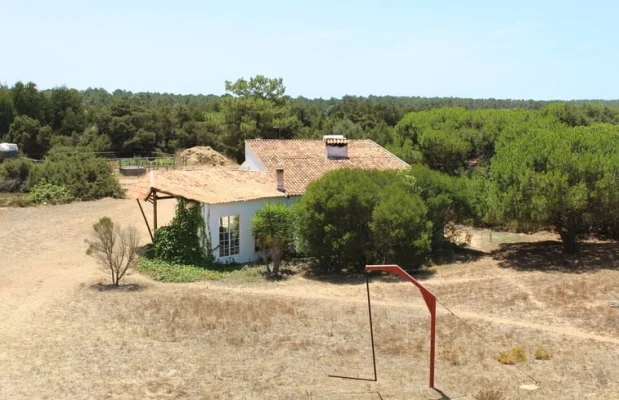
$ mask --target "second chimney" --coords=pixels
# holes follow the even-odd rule
[[[277,186],[277,190],[281,192],[285,192],[284,175],[284,169],[276,169]]]
[[[326,135],[322,137],[325,144],[326,154],[327,158],[333,160],[344,159],[348,158],[348,142],[346,138],[342,135]]]

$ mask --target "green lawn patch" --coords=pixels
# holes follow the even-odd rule
[[[155,280],[163,282],[191,282],[207,280],[244,281],[258,281],[263,279],[263,272],[264,268],[239,265],[219,265],[210,269],[192,265],[187,265],[173,264],[153,259],[141,258],[138,262],[136,269],[140,272],[150,277]]]

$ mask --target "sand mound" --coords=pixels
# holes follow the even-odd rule
[[[191,166],[201,165],[220,166],[237,165],[234,161],[229,159],[215,150],[208,146],[198,146],[186,149],[178,153],[178,157],[182,158],[186,161],[186,165]]]

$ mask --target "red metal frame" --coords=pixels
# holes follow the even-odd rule
[[[430,326],[431,330],[430,353],[430,364],[429,387],[434,389],[434,377],[435,355],[435,336],[436,314],[436,296],[410,275],[397,265],[366,265],[366,271],[370,272],[373,271],[383,271],[395,274],[407,280],[416,286],[420,290],[431,316]]]

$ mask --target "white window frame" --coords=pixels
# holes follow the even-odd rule
[[[237,213],[237,215],[224,216],[219,218],[219,257],[229,257],[235,255],[240,254],[240,217]],[[234,219],[236,219],[236,223],[235,225]]]

